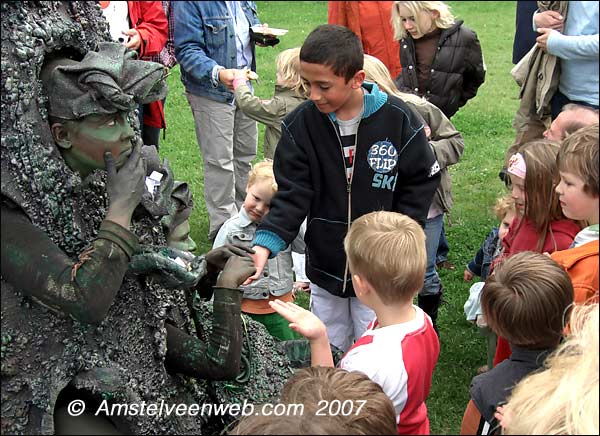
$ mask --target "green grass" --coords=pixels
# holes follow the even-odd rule
[[[512,118],[517,108],[517,88],[510,75],[514,29],[515,2],[449,2],[456,16],[478,33],[487,66],[486,82],[479,90],[478,95],[455,115],[452,121],[465,139],[465,151],[461,162],[451,168],[455,204],[446,230],[451,248],[450,259],[457,267],[454,271],[442,270],[440,274],[444,285],[446,304],[441,307],[439,322],[441,337],[441,351],[427,404],[433,434],[456,434],[459,430],[463,412],[469,398],[468,387],[477,367],[485,364],[485,346],[475,327],[464,320],[463,305],[468,295],[469,284],[462,281],[463,267],[475,253],[486,234],[495,223],[491,208],[497,195],[503,192],[504,188],[497,175],[502,165],[502,158],[514,135],[511,125]],[[177,179],[188,181],[195,195],[195,207],[191,217],[192,236],[199,246],[199,252],[204,252],[211,247],[207,240],[208,222],[203,199],[202,161],[196,140],[193,119],[180,82],[179,68],[175,66],[168,80],[170,91],[166,105],[167,135],[160,148],[161,155],[170,161]],[[273,48],[257,48],[257,68],[261,82],[256,88],[256,94],[264,98],[272,96],[275,79],[275,57],[283,49],[299,46],[313,28],[327,21],[327,2],[280,2],[258,1],[257,5],[261,20],[275,27],[290,29],[289,33],[282,37],[279,45]],[[262,158],[263,129],[260,125],[258,159]],[[299,303],[306,306],[308,298],[302,298]]]

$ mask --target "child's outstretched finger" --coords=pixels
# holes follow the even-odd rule
[[[287,320],[289,321],[293,321],[294,312],[287,305],[287,304],[279,300],[269,301],[269,305],[277,312]]]

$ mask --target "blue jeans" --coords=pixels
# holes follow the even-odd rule
[[[426,237],[426,241],[427,263],[424,283],[423,287],[419,293],[421,296],[438,294],[441,291],[442,285],[436,269],[436,258],[444,221],[443,220],[444,215],[442,214],[426,220],[424,230]]]
[[[440,234],[439,243],[436,255],[436,264],[443,262],[448,260],[449,246],[448,242],[446,237],[444,224],[442,222],[441,236]]]

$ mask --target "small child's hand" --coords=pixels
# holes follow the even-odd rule
[[[431,138],[431,129],[428,125],[424,125],[424,131],[428,140]]]
[[[470,271],[467,269],[465,269],[463,275],[463,279],[468,282],[472,280],[474,276],[474,274]]]
[[[505,408],[505,404],[497,407],[494,416],[498,421],[503,430],[507,428],[510,424],[511,416],[512,415],[510,411]]]
[[[310,293],[310,284],[307,282],[296,281],[293,285],[293,292],[294,298],[298,293],[302,292],[306,292]]]
[[[323,322],[315,315],[311,312],[293,303],[289,302],[285,303],[280,300],[274,300],[269,302],[269,305],[283,317],[290,322],[289,327],[293,330],[299,333],[310,340],[320,339],[326,336],[326,328]]]

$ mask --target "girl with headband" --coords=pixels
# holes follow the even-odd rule
[[[520,151],[512,155],[509,161],[507,171],[510,178],[510,184],[517,211],[517,216],[513,221],[507,234],[503,240],[504,253],[493,265],[514,254],[523,251],[533,251],[541,253],[550,253],[569,248],[575,237],[580,230],[580,226],[574,221],[566,218],[562,211],[558,197],[554,190],[559,180],[558,168],[556,164],[556,158],[559,148],[558,143],[542,140],[528,143],[521,147]],[[503,337],[498,337],[494,366],[510,356],[511,352],[507,341]]]

